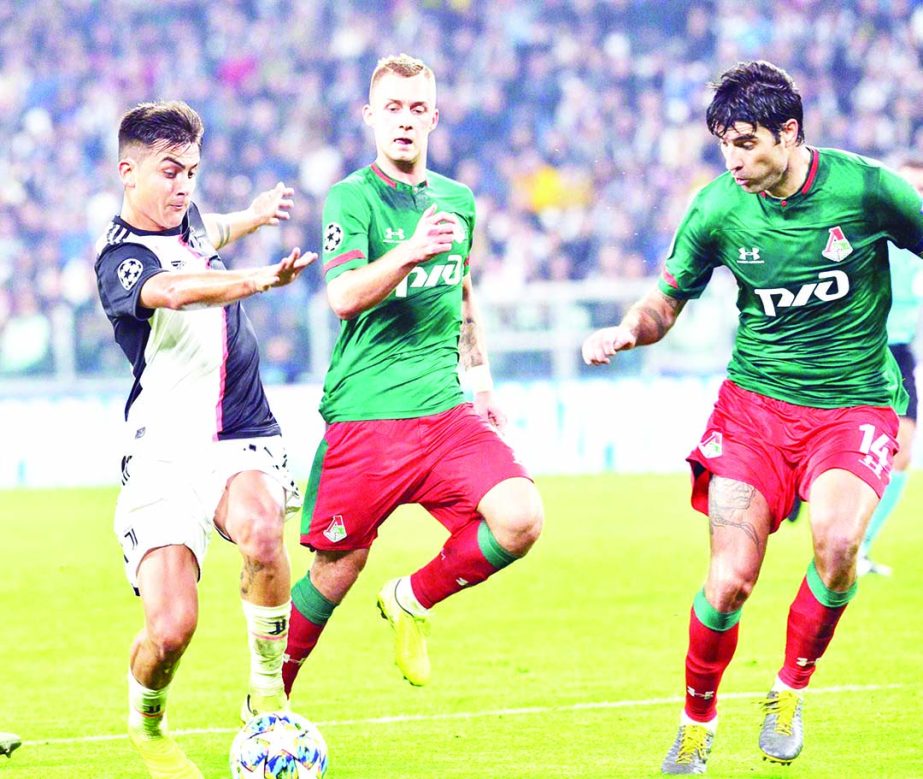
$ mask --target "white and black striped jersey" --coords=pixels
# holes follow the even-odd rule
[[[196,205],[191,205],[180,227],[156,233],[137,229],[115,216],[98,242],[95,268],[101,303],[115,331],[115,339],[132,364],[134,382],[124,413],[131,435],[149,447],[173,450],[186,444],[197,445],[208,441],[276,435],[280,432],[265,395],[259,374],[258,347],[254,331],[240,303],[182,311],[143,308],[139,294],[145,282],[156,274],[182,270],[203,272],[225,267],[209,239]]]

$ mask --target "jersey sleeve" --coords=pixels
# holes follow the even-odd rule
[[[150,319],[154,311],[141,305],[140,294],[145,282],[153,276],[165,271],[155,254],[149,249],[138,244],[122,243],[103,252],[96,264],[97,281],[101,300],[105,313],[111,318],[129,317],[140,320]]]
[[[467,194],[465,211],[459,215],[461,217],[466,234],[466,246],[463,267],[463,275],[466,276],[470,274],[470,259],[473,246],[476,223],[476,207],[473,194],[469,190]]]
[[[709,227],[708,212],[703,203],[704,197],[701,191],[693,200],[674,236],[670,251],[658,280],[658,287],[663,294],[682,300],[697,298],[702,294],[710,279],[715,266],[716,251]]]
[[[322,254],[323,270],[326,282],[330,281],[347,271],[369,264],[369,232],[371,221],[371,209],[368,201],[360,186],[341,184],[331,189],[325,202],[323,212],[323,221],[324,225]]]
[[[907,249],[918,255],[923,254],[923,199],[912,185],[896,173],[882,166],[879,171],[878,203],[874,204],[875,212],[881,215],[882,228],[893,243],[900,248]]]

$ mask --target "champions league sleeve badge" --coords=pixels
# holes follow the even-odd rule
[[[335,250],[341,243],[343,239],[343,231],[340,225],[334,222],[330,222],[326,227],[324,233],[324,243],[323,248],[325,252],[329,253]]]
[[[119,265],[117,271],[118,278],[121,284],[126,291],[130,290],[137,282],[141,275],[143,270],[143,266],[140,260],[133,258],[128,258]]]

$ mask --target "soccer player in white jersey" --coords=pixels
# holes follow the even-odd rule
[[[116,508],[115,531],[123,549],[126,574],[142,601],[145,622],[130,650],[128,733],[154,779],[199,778],[203,775],[168,734],[164,716],[169,685],[197,624],[197,585],[212,526],[237,545],[243,558],[240,589],[251,651],[250,689],[244,712],[268,711],[286,707],[280,672],[290,609],[290,569],[283,542],[283,523],[288,510],[300,508],[300,496],[287,471],[279,427],[269,407],[260,379],[256,338],[239,300],[294,281],[317,256],[294,249],[278,263],[246,270],[225,270],[216,250],[262,226],[289,218],[293,191],[282,184],[258,196],[246,210],[224,215],[201,214],[192,202],[204,129],[199,115],[182,101],[139,104],[123,116],[119,130],[119,174],[125,191],[122,207],[97,245],[96,271],[101,303],[114,328],[116,340],[133,366],[134,383],[126,407],[126,440],[122,468],[122,488]]]

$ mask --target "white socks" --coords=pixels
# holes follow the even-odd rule
[[[278,695],[283,689],[281,671],[288,632],[291,601],[275,606],[262,606],[242,601],[242,605],[247,625],[251,660],[250,683],[250,690],[252,694],[266,697]]]
[[[424,617],[428,615],[429,611],[419,603],[413,591],[409,576],[404,576],[399,579],[396,586],[395,597],[399,606],[414,615]]]
[[[134,678],[133,674],[130,669],[128,675],[129,699],[129,713],[128,724],[130,729],[144,734],[149,737],[158,737],[166,729],[165,712],[167,696],[169,685],[159,690],[153,690],[145,687]]]
[[[716,732],[718,721],[717,715],[707,722],[702,722],[691,719],[683,709],[681,716],[680,725],[699,725],[704,726],[707,730],[713,734]]]
[[[777,675],[770,691],[782,692],[780,691],[790,691],[802,697],[804,693],[804,689],[797,689],[785,684]]]

